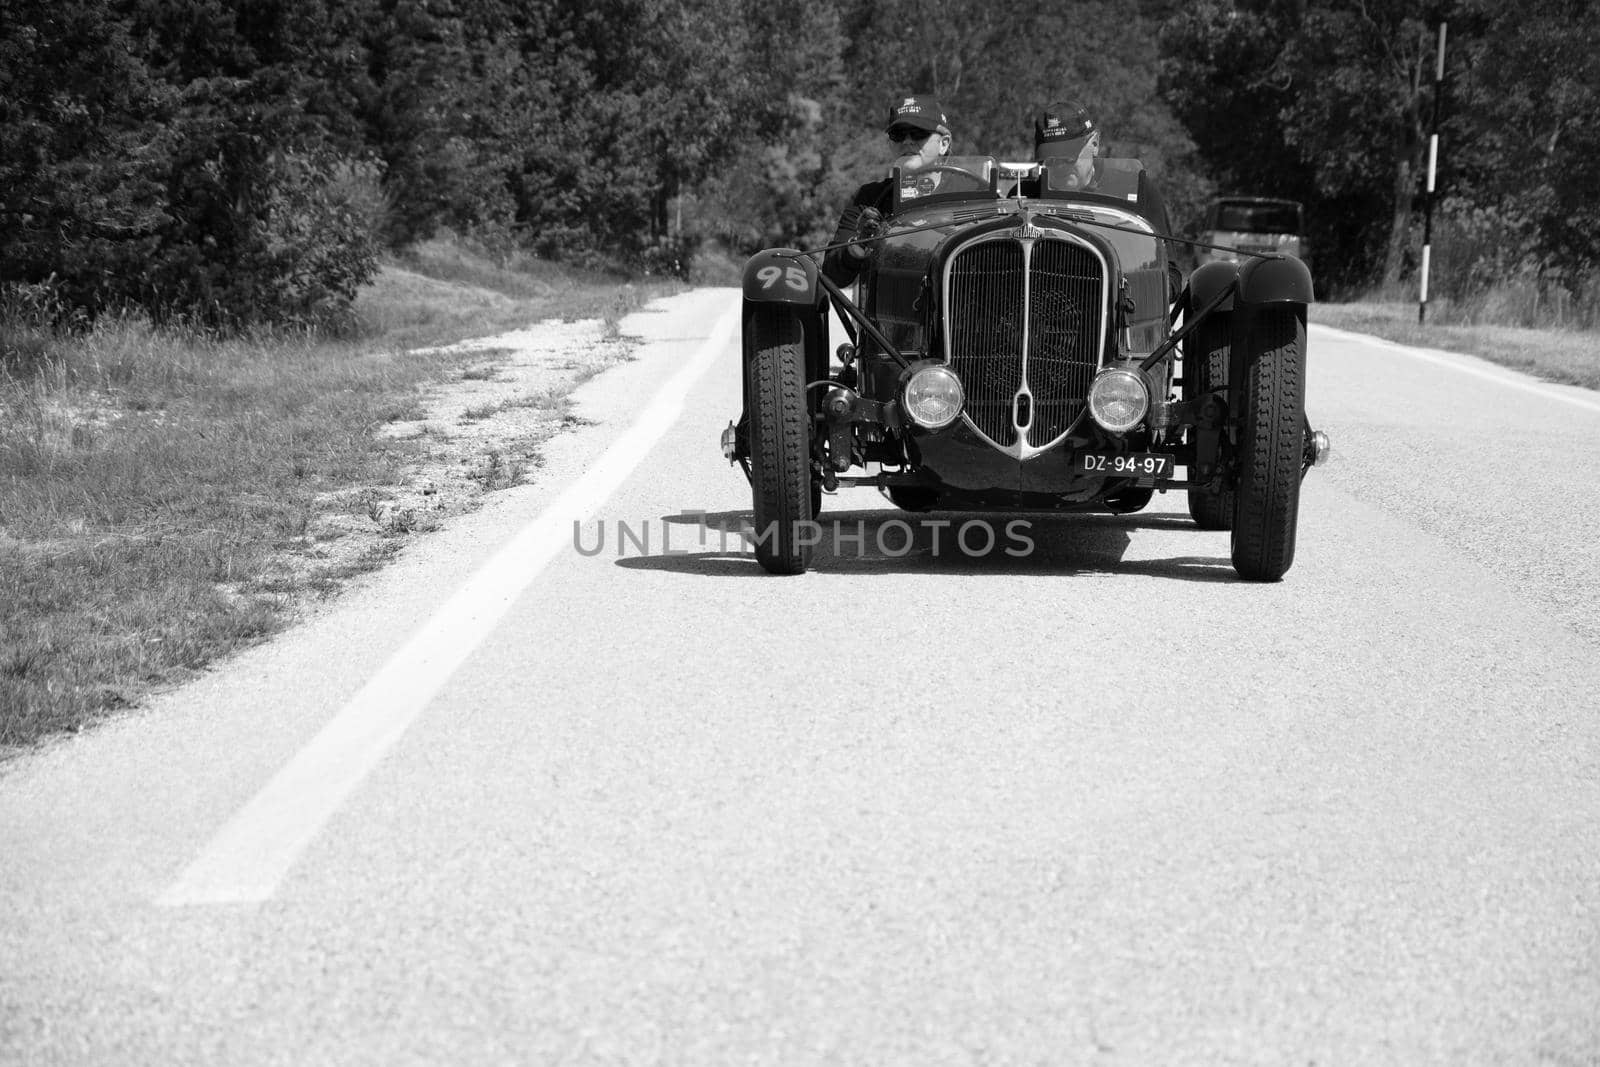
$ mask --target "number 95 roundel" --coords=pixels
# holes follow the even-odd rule
[[[754,256],[746,263],[743,276],[743,296],[747,302],[765,302],[809,306],[815,305],[822,297],[817,280],[817,266],[811,258],[788,249],[769,249]]]

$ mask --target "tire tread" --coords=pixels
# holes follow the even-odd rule
[[[1242,427],[1232,537],[1232,558],[1236,571],[1247,580],[1278,581],[1294,563],[1302,453],[1304,446],[1305,328],[1296,308],[1258,308],[1250,329],[1243,384],[1245,419]]]
[[[751,457],[755,523],[758,533],[776,522],[777,535],[756,545],[756,557],[763,568],[774,574],[801,574],[809,568],[813,546],[798,543],[795,535],[800,525],[813,521],[809,418],[805,404],[806,363],[803,326],[795,316],[775,307],[757,307],[750,312],[748,344],[751,352],[747,367],[752,405]]]

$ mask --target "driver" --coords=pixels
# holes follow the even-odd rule
[[[886,132],[895,154],[890,167],[898,167],[903,177],[925,171],[939,163],[951,150],[952,136],[944,111],[937,99],[929,94],[897,97],[889,106]],[[875,236],[893,202],[894,184],[892,176],[861,185],[841,215],[829,245],[844,245],[824,253],[821,268],[823,275],[841,287],[851,284],[862,270],[871,253],[870,244],[842,244],[853,239],[866,240]],[[735,425],[736,455],[748,456],[748,411],[742,411]],[[939,174],[927,174],[918,180],[937,182]]]
[[[936,165],[951,151],[952,135],[944,110],[936,98],[930,95],[911,95],[896,98],[889,106],[886,132],[896,154],[891,166],[898,167],[903,175],[914,175]],[[829,244],[840,244],[855,238],[868,238],[874,235],[893,199],[893,179],[888,177],[861,185],[843,212]],[[841,286],[850,284],[860,274],[871,248],[864,244],[851,244],[825,252],[821,270],[830,280]]]

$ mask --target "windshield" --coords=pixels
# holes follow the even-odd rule
[[[996,197],[994,157],[989,156],[951,156],[916,172],[902,172],[898,167],[893,170],[892,177],[895,183],[895,212],[911,205],[913,201],[933,199],[987,199]]]
[[[1254,233],[1297,233],[1301,230],[1299,206],[1291,203],[1257,203],[1225,202],[1214,206],[1214,229]]]

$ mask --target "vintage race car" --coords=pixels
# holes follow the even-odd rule
[[[901,509],[996,513],[1077,510],[1137,512],[1157,490],[1182,489],[1199,528],[1231,531],[1232,566],[1244,580],[1278,581],[1293,562],[1301,479],[1329,453],[1325,435],[1312,431],[1305,414],[1306,310],[1313,282],[1303,262],[1286,255],[1244,255],[1241,262],[1209,262],[1184,279],[1174,264],[1173,241],[1147,214],[1135,161],[1105,161],[1104,179],[1087,191],[1050,165],[1000,164],[990,157],[950,157],[930,172],[894,176],[894,199],[852,295],[818,270],[818,250],[768,249],[749,259],[743,275],[743,360],[745,416],[722,433],[723,455],[743,467],[753,488],[755,556],[769,573],[796,574],[810,566],[822,495],[844,485],[876,485]],[[851,336],[829,353],[830,307]]]

